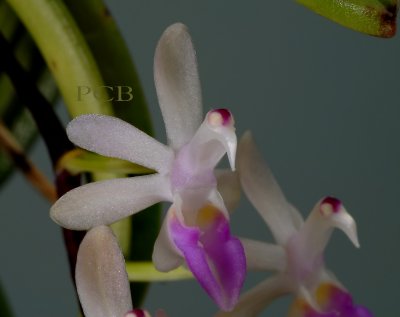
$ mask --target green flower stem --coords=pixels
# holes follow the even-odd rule
[[[396,19],[398,8],[397,0],[297,0],[297,2],[309,8],[317,13],[330,19],[348,28],[371,35],[385,38],[394,36],[396,31]]]
[[[86,113],[95,113],[112,114],[112,109],[110,103],[100,96],[93,94],[78,95],[79,87],[96,87],[105,86],[96,63],[84,39],[73,18],[61,0],[34,0],[30,1],[22,0],[7,0],[31,34],[45,59],[59,87],[67,107],[70,113],[73,117]]]
[[[152,262],[126,262],[126,268],[128,275],[129,280],[137,282],[155,282],[176,281],[180,280],[193,279],[193,275],[190,271],[182,267],[180,267],[169,272],[161,272],[157,271]]]
[[[56,170],[67,170],[70,174],[89,173],[104,173],[104,172],[116,174],[126,174],[145,175],[154,173],[154,171],[136,164],[120,159],[107,157],[99,155],[98,154],[80,149],[75,149],[64,155],[57,165]]]

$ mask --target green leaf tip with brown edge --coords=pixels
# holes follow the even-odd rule
[[[396,22],[399,0],[295,0],[299,3],[307,7],[313,11],[335,22],[353,30],[374,36],[384,38],[389,38],[394,36],[396,32]]]

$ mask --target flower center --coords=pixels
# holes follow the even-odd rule
[[[171,182],[172,190],[175,191],[190,190],[202,188],[206,189],[207,188],[212,189],[216,187],[216,179],[212,168],[205,168],[199,164],[197,164],[196,157],[193,157],[193,153],[190,149],[189,145],[185,145],[176,155],[171,172]]]

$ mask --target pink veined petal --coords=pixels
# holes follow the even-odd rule
[[[286,261],[287,263],[286,254],[284,248],[278,245],[263,242],[249,239],[241,238],[240,240],[244,248],[246,257],[247,265],[247,269],[250,271],[275,271],[282,272],[286,270]]]
[[[179,221],[177,217],[171,218],[169,224],[170,234],[173,242],[183,255],[189,268],[200,284],[222,310],[231,310],[237,302],[240,290],[244,281],[246,270],[246,264],[243,247],[238,239],[231,236],[229,229],[229,224],[223,215],[219,214],[212,222],[209,226],[201,229],[197,227],[189,227]]]
[[[176,150],[180,148],[191,139],[200,125],[202,118],[202,111],[201,90],[197,67],[196,56],[190,36],[185,25],[180,23],[176,23],[167,28],[163,34],[157,46],[155,55],[154,66],[154,71],[155,83],[159,102],[166,128],[168,143]]]
[[[116,239],[111,230],[105,226],[101,226],[92,229],[87,233],[80,246],[77,257],[76,272],[76,282],[78,293],[82,307],[86,317],[121,317],[132,308],[130,289],[123,256],[121,252]]]
[[[275,275],[262,282],[241,296],[235,308],[230,312],[220,312],[214,317],[253,317],[257,316],[274,300],[291,292],[290,282],[285,275]]]
[[[107,225],[140,211],[158,202],[172,199],[169,187],[169,182],[167,178],[158,174],[128,178],[114,179],[92,183],[79,187],[68,192],[57,201],[51,208],[50,215],[53,220],[60,225],[66,228],[74,230],[86,230],[99,225]]]
[[[255,145],[250,132],[246,132],[240,141],[238,153],[238,166],[239,174],[243,189],[249,199],[268,225],[275,238],[279,244],[284,245],[293,234],[297,231],[301,217],[298,212],[286,199],[270,170],[262,158]]]
[[[158,171],[163,174],[169,171],[173,157],[173,151],[166,146],[130,124],[120,119],[110,116],[95,114],[90,114],[77,117],[68,124],[67,129],[67,133],[70,140],[78,146],[102,155],[127,160]]]

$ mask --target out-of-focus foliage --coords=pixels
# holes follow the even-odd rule
[[[309,8],[319,14],[351,29],[374,36],[386,38],[393,37],[396,31],[396,20],[398,8],[398,0],[313,0],[296,0],[301,4]]]

